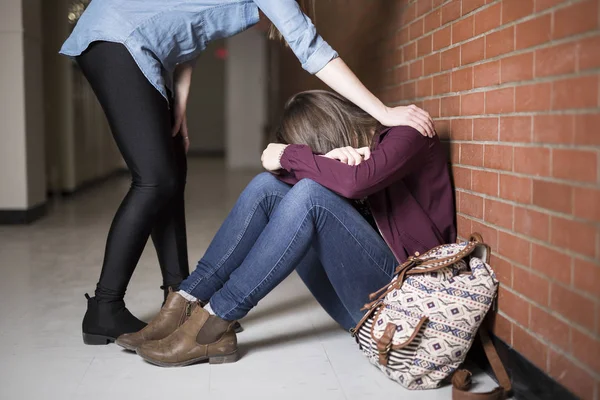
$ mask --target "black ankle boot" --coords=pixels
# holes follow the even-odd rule
[[[86,293],[85,295],[88,301],[87,311],[83,319],[82,325],[83,339],[84,343],[88,345],[105,345],[114,342],[117,337],[125,333],[129,333],[136,332],[144,328],[147,324],[132,315],[126,307],[124,301],[120,300],[107,302],[98,301],[95,297],[91,297]]]
[[[174,292],[175,292],[179,291],[180,285],[180,283],[177,284],[160,286],[160,289],[162,289],[164,293],[164,297],[162,305],[164,306],[165,303],[168,296],[171,291]]]

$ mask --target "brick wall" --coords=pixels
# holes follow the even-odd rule
[[[500,280],[499,309],[494,326],[495,334],[579,397],[600,400],[600,192],[599,175],[600,125],[600,0],[370,0],[333,0],[319,3],[317,25],[324,36],[376,94],[389,105],[418,104],[434,116],[439,136],[448,143],[456,189],[459,235],[464,238],[472,231],[480,231],[494,250],[492,264]],[[293,56],[288,53],[282,58],[282,94],[284,98],[299,90],[321,86],[316,79],[302,72]]]

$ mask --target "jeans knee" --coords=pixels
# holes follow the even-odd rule
[[[316,182],[310,179],[303,179],[296,183],[288,195],[289,196],[294,199],[294,203],[298,204],[307,205],[314,205],[317,197],[321,194],[330,192],[329,190],[323,186]]]
[[[249,183],[243,193],[249,195],[253,198],[255,198],[262,195],[280,192],[284,195],[289,189],[288,185],[280,181],[272,174],[268,172],[263,172],[254,177],[250,183]]]

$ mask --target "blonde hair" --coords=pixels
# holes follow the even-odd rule
[[[316,24],[316,15],[315,0],[296,0],[304,14],[310,18]],[[285,41],[284,37],[274,24],[271,23],[268,33],[269,39]]]

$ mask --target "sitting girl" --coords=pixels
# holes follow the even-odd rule
[[[263,153],[262,162],[267,171],[254,178],[242,193],[194,271],[180,286],[180,291],[170,293],[158,316],[139,332],[119,336],[117,344],[135,351],[147,361],[160,366],[183,366],[206,360],[212,363],[237,361],[236,321],[242,318],[295,269],[321,305],[345,330],[354,327],[363,315],[362,307],[368,300],[368,295],[390,282],[398,264],[415,252],[423,252],[437,245],[455,241],[454,203],[446,156],[439,139],[422,136],[417,130],[406,126],[387,128],[341,96],[327,91],[310,91],[297,94],[288,101],[278,133],[279,144],[270,144]]]

